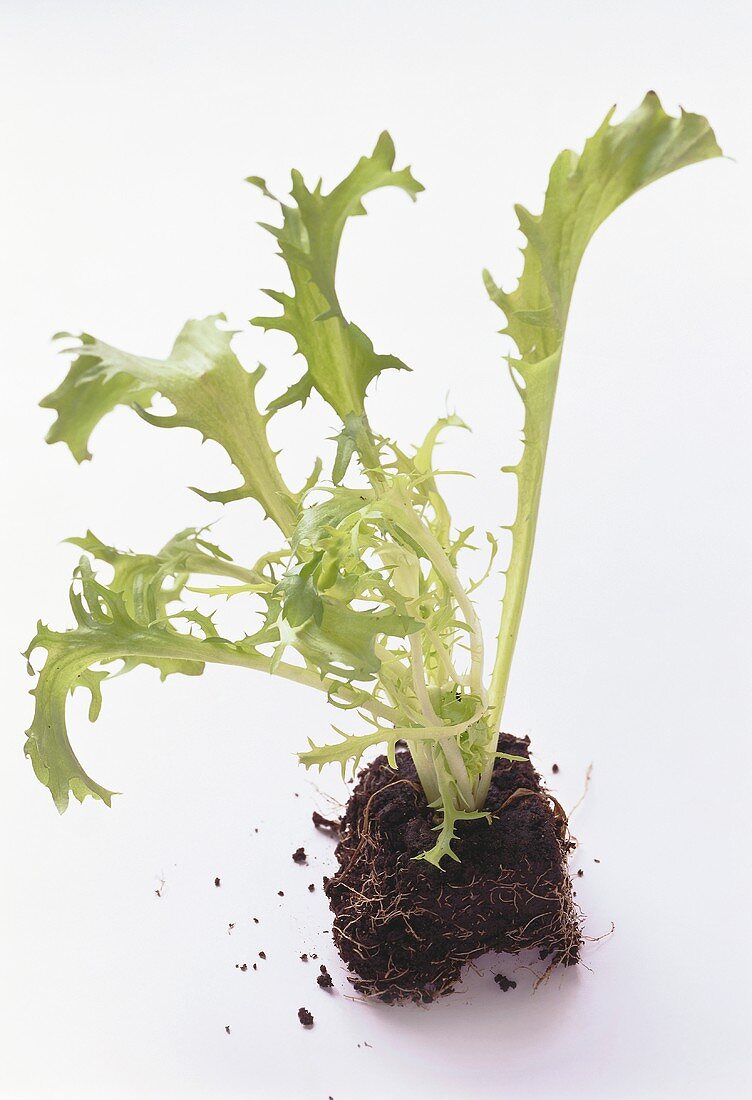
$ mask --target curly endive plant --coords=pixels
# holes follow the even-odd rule
[[[86,552],[75,572],[71,595],[76,627],[60,633],[41,624],[25,656],[42,647],[48,655],[39,675],[26,752],[61,812],[72,795],[110,803],[112,793],[89,777],[71,748],[65,721],[66,699],[77,688],[89,689],[91,720],[99,714],[102,684],[113,672],[150,664],[161,674],[200,674],[207,664],[233,665],[306,685],[326,695],[332,706],[360,720],[358,733],[335,727],[339,740],[300,753],[304,765],[356,765],[371,746],[384,745],[392,762],[397,741],[406,740],[429,804],[437,811],[437,843],[422,856],[437,866],[452,853],[456,822],[482,816],[497,749],[500,723],[530,568],[548,439],[567,318],[576,274],[587,244],[604,219],[635,192],[676,169],[721,154],[707,120],[692,113],[670,118],[652,92],[632,115],[612,126],[610,113],[579,155],[567,150],[555,159],[541,215],[516,208],[526,242],[523,271],[516,290],[505,294],[486,273],[487,291],[506,316],[505,332],[518,349],[507,362],[524,407],[524,453],[515,467],[518,496],[496,654],[490,681],[485,676],[484,642],[464,564],[471,552],[472,527],[456,530],[438,485],[432,452],[440,432],[461,422],[454,415],[438,420],[417,449],[400,447],[371,425],[365,408],[368,386],[382,371],[407,369],[397,357],[377,352],[366,334],[342,313],[335,278],[340,241],[348,219],[365,213],[362,199],[377,188],[398,187],[414,200],[422,188],[407,167],[395,171],[393,140],[384,132],[370,155],[327,195],[293,171],[290,203],[277,200],[259,177],[249,180],[280,208],[281,225],[270,227],[292,282],[287,292],[266,291],[282,312],[252,321],[263,329],[288,333],[306,366],[301,378],[262,412],[255,393],[264,368],[246,372],[233,351],[233,335],[218,316],[187,322],[165,361],[120,352],[89,333],[76,337],[69,374],[41,404],[58,413],[47,440],[65,442],[78,462],[89,458],[89,434],[109,411],[124,404],[155,427],[190,427],[223,447],[240,475],[237,487],[199,495],[226,504],[255,500],[280,532],[271,550],[255,563],[237,563],[197,530],[184,530],[155,555],[117,551],[89,534],[73,541]],[[318,459],[307,484],[293,489],[285,482],[267,437],[267,424],[282,408],[305,403],[315,389],[341,422],[333,466],[326,476]],[[243,638],[224,638],[192,597],[196,591],[217,599],[250,592],[257,601],[257,617]],[[174,411],[164,416],[148,409],[157,394],[170,400]],[[109,584],[97,579],[91,560],[113,567]],[[360,487],[345,484],[355,459],[361,468]],[[489,557],[493,562],[498,540],[489,533]]]

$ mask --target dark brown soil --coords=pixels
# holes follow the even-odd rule
[[[306,863],[307,859],[307,856],[304,848],[302,846],[298,848],[293,852],[292,857],[293,861],[297,863]]]
[[[298,1018],[301,1024],[305,1027],[311,1027],[314,1022],[314,1018],[310,1011],[304,1007],[298,1009]]]
[[[333,985],[333,980],[325,965],[320,965],[320,973],[317,977],[316,981],[319,986],[324,989],[331,989]]]
[[[502,992],[506,992],[511,989],[515,989],[517,984],[516,981],[512,980],[501,974],[496,974],[493,981],[498,985]]]
[[[340,869],[324,886],[335,916],[333,932],[336,945],[353,974],[352,982],[360,992],[389,1001],[410,999],[428,1001],[451,991],[466,963],[490,950],[515,953],[532,948],[552,966],[577,964],[582,940],[580,915],[573,902],[566,856],[572,848],[564,812],[544,788],[531,762],[497,761],[485,809],[493,815],[490,824],[483,820],[459,823],[454,849],[461,862],[443,859],[442,870],[414,857],[434,845],[434,815],[426,803],[409,752],[399,752],[396,772],[382,755],[360,773],[344,814],[336,854]],[[501,734],[499,750],[528,757],[529,741]]]

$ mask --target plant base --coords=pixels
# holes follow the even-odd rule
[[[572,847],[563,810],[545,790],[531,763],[497,760],[486,808],[493,816],[490,824],[483,820],[459,823],[454,848],[461,862],[445,859],[440,870],[415,856],[433,846],[434,813],[427,805],[409,753],[398,752],[396,772],[382,755],[362,771],[345,810],[336,855],[341,869],[325,885],[334,918],[333,935],[340,954],[354,975],[352,981],[358,991],[387,1001],[432,1000],[451,991],[466,963],[488,951],[515,953],[533,948],[552,966],[577,964],[582,941],[581,918],[573,899],[566,858]],[[501,734],[499,750],[528,757],[529,740]]]

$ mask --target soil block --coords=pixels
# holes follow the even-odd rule
[[[552,966],[577,964],[582,941],[580,913],[573,901],[567,858],[572,847],[563,810],[543,786],[528,757],[529,740],[501,734],[498,750],[526,757],[525,761],[497,760],[485,809],[492,815],[490,824],[484,820],[459,822],[453,847],[460,862],[444,858],[441,870],[415,857],[434,845],[436,816],[427,804],[409,752],[398,752],[396,771],[382,755],[360,772],[343,816],[336,854],[340,869],[324,886],[335,917],[333,927],[334,940],[359,992],[391,1002],[410,999],[428,1001],[451,991],[467,962],[489,951],[516,953],[532,948]]]

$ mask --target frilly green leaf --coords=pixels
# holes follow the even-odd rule
[[[223,503],[252,496],[286,534],[294,527],[300,499],[284,483],[266,433],[267,417],[259,412],[254,394],[265,369],[260,366],[252,374],[244,370],[230,347],[234,333],[218,327],[221,315],[188,322],[177,338],[169,356],[163,361],[122,352],[85,333],[79,337],[80,347],[62,384],[40,402],[42,407],[54,409],[58,415],[47,436],[47,442],[65,441],[78,462],[91,458],[88,444],[91,432],[101,419],[118,405],[130,406],[152,425],[163,427],[188,427],[199,431],[203,439],[211,439],[222,445],[243,479],[238,487],[218,492],[196,491],[206,499]],[[161,416],[146,409],[158,393],[171,400],[175,411]]]
[[[668,116],[655,93],[649,92],[639,107],[621,122],[612,126],[613,108],[579,155],[567,149],[559,155],[551,170],[542,213],[535,216],[521,206],[516,207],[520,228],[526,239],[523,271],[515,290],[507,293],[495,284],[488,272],[483,273],[488,293],[507,317],[503,333],[513,340],[518,352],[508,360],[512,380],[524,404],[524,452],[518,464],[503,469],[517,475],[518,493],[517,515],[511,529],[512,543],[495,666],[490,690],[494,728],[498,728],[528,579],[541,492],[543,474],[566,325],[577,272],[588,243],[601,223],[626,200],[649,184],[685,166],[722,155],[707,119],[682,110],[679,117]]]
[[[307,365],[307,372],[284,396],[269,405],[272,412],[298,401],[303,405],[314,387],[345,423],[348,415],[362,416],[366,391],[371,381],[385,369],[407,369],[402,361],[393,356],[376,353],[370,340],[357,326],[344,318],[335,287],[336,268],[342,233],[349,217],[366,214],[362,199],[372,191],[389,186],[398,187],[414,199],[423,188],[406,168],[394,171],[395,148],[389,135],[383,132],[370,156],[361,158],[353,171],[328,194],[322,194],[321,183],[309,191],[300,173],[293,170],[291,194],[295,205],[279,204],[283,218],[282,227],[265,226],[277,240],[292,281],[294,293],[266,292],[283,309],[280,315],[255,318],[252,323],[268,330],[284,331],[292,336]],[[263,181],[253,176],[248,181],[259,187],[267,197],[273,198]]]

